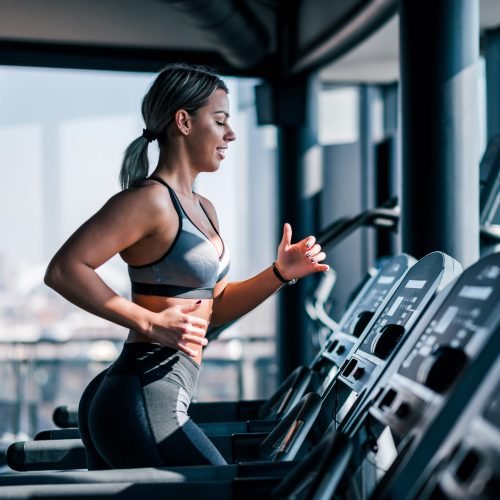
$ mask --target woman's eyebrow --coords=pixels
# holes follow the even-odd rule
[[[228,119],[230,116],[231,115],[227,112],[223,110],[217,110],[219,111],[215,111],[211,114],[224,114]]]

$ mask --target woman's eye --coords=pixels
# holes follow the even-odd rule
[[[225,126],[225,122],[223,122],[217,121],[217,124],[221,126]]]

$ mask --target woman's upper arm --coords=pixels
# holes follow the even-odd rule
[[[160,211],[150,187],[146,187],[123,191],[114,196],[94,215],[79,228],[73,234],[64,244],[54,257],[53,261],[58,262],[79,261],[95,269],[115,255],[138,241],[154,231],[158,221],[158,216]]]

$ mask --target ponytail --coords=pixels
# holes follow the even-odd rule
[[[158,140],[160,147],[166,147],[166,136],[167,128],[173,120],[176,110],[184,109],[190,113],[194,113],[207,102],[211,95],[218,89],[228,92],[226,84],[209,68],[189,65],[182,64],[169,64],[161,71],[144,97],[141,109],[144,122],[147,128],[143,130],[143,135],[132,142],[126,150],[119,175],[120,183],[123,189],[137,186],[148,176],[149,170],[147,147],[149,142]]]
[[[147,152],[147,149],[149,142],[144,136],[140,136],[131,143],[126,150],[124,156],[119,176],[120,184],[123,189],[136,186],[149,175],[149,164]]]

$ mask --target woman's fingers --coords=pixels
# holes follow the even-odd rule
[[[282,239],[280,244],[285,246],[289,246],[291,243],[292,233],[292,229],[290,224],[289,223],[285,223],[283,227],[283,232]]]
[[[187,346],[187,345],[180,344],[177,346],[179,350],[192,357],[194,357],[198,356],[199,352],[199,351],[193,349]]]
[[[311,249],[315,243],[316,242],[316,238],[313,236],[309,236],[300,242],[299,243],[299,244],[303,244],[307,250]]]
[[[321,246],[318,244],[316,244],[304,255],[308,258],[312,260],[314,258],[319,254],[321,250]]]
[[[194,337],[197,343],[203,344],[204,337],[206,333],[206,328],[201,328],[197,326],[188,324],[183,324],[178,330],[181,336],[186,337],[184,336],[190,335]]]
[[[208,326],[208,322],[204,319],[190,314],[189,313],[197,310],[201,302],[191,302],[193,303],[172,306],[165,309],[159,314],[160,320],[157,324],[157,335],[161,344],[170,346],[174,348],[179,349],[191,356],[197,356],[199,353],[196,346],[204,347],[208,342],[205,337]],[[187,344],[195,344],[194,349]]]
[[[194,343],[198,345],[204,346],[208,344],[208,340],[206,338],[200,337],[198,335],[191,333],[184,333],[182,334],[181,334],[179,342],[185,342]]]
[[[326,256],[325,252],[319,252],[310,259],[312,263],[317,263],[325,259],[326,257]]]
[[[320,264],[316,265],[316,272],[325,272],[329,270],[330,269],[329,265],[325,264]]]
[[[198,309],[202,303],[201,299],[197,301],[192,303],[185,304],[178,306],[179,310],[184,313],[187,313],[192,312]]]
[[[208,327],[208,323],[205,319],[197,317],[192,316],[190,317],[191,321],[191,325],[195,327],[199,328],[203,331],[203,335],[204,335]]]

